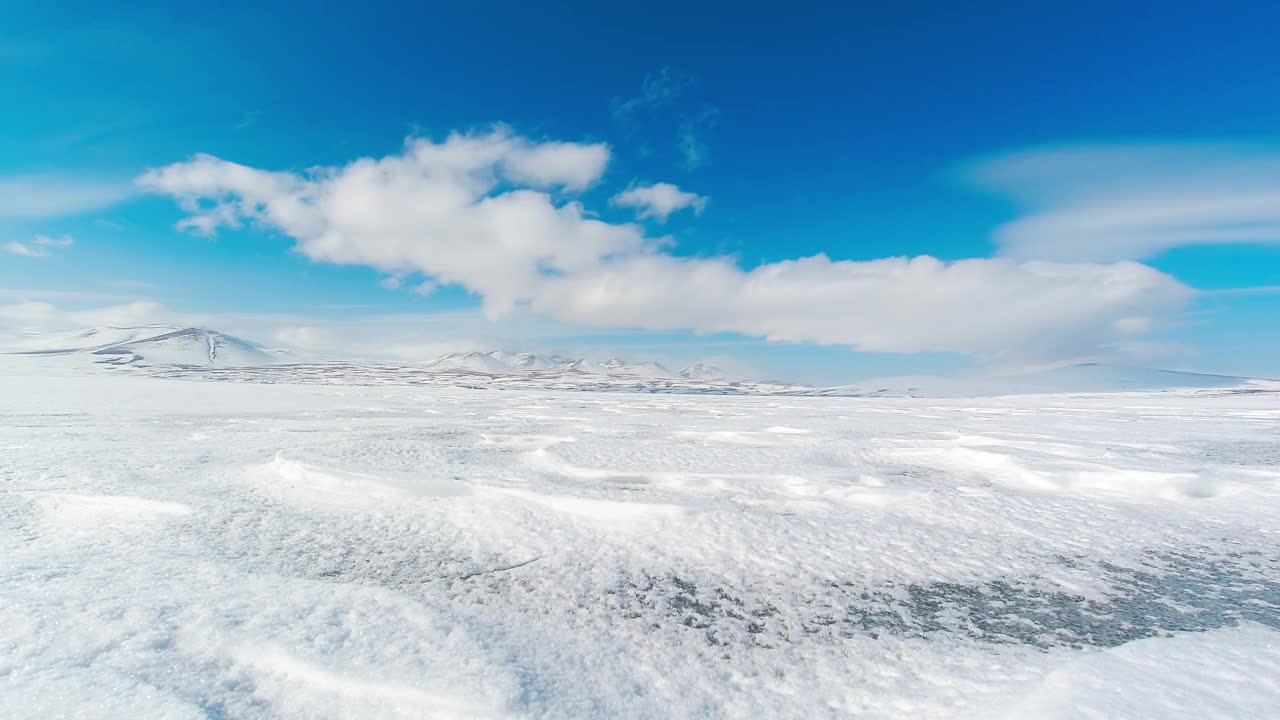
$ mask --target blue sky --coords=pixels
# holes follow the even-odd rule
[[[492,3],[476,10],[451,4],[367,3],[319,9],[302,3],[193,4],[0,3],[0,246],[0,298],[14,327],[75,320],[74,313],[137,303],[128,318],[205,317],[269,343],[309,336],[415,353],[476,343],[740,364],[762,374],[830,382],[869,376],[943,372],[975,366],[1097,359],[1226,372],[1280,376],[1280,217],[1280,143],[1273,29],[1280,12],[1263,4],[1070,3],[1054,8],[1013,3],[790,4],[760,9],[721,6]],[[357,158],[405,155],[407,137],[443,145],[452,132],[491,137],[497,123],[520,151],[553,142],[607,148],[608,160],[586,183],[533,184],[556,207],[580,202],[589,218],[641,228],[641,245],[602,248],[585,269],[553,271],[582,279],[575,287],[628,294],[635,283],[681,293],[719,257],[748,272],[823,253],[833,262],[770,284],[765,277],[727,277],[719,289],[639,319],[636,307],[564,301],[564,287],[528,290],[513,313],[492,320],[479,307],[509,280],[448,263],[459,283],[440,278],[438,258],[464,240],[445,236],[428,254],[368,246],[369,235],[346,238],[341,265],[323,258],[318,235],[246,215],[206,237],[174,228],[191,215],[174,183],[140,189],[137,177],[204,153],[263,172],[345,167]],[[920,292],[854,262],[917,256],[976,262],[977,281],[926,268],[910,273]],[[609,198],[664,182],[705,200],[705,207],[675,209],[664,223]],[[1098,264],[1051,295],[1035,293],[1045,263]],[[1065,318],[1056,315],[1068,299],[1124,282],[1134,287]],[[1008,337],[979,322],[991,308],[1036,307],[1008,318]],[[660,279],[613,258],[636,253],[661,256]],[[502,194],[522,184],[501,160],[498,183],[476,198]],[[246,191],[241,185],[217,185],[197,200],[205,207]],[[1026,286],[975,301],[971,282]],[[938,317],[937,342],[900,327]],[[1114,267],[1138,262],[1169,281]],[[427,296],[410,290],[430,278],[441,287]],[[938,312],[959,304],[974,308],[966,317]]]

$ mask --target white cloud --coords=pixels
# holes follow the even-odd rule
[[[1149,258],[1173,247],[1202,244],[1280,243],[1280,147],[1221,144],[1168,143],[1127,145],[1082,145],[1028,150],[985,160],[964,170],[968,180],[985,189],[1012,199],[1023,210],[1023,216],[998,228],[994,236],[1004,256],[1027,259],[1112,261]]]
[[[313,326],[292,326],[280,328],[275,334],[275,340],[286,346],[308,350],[318,350],[332,348],[339,345],[340,341],[334,333],[327,329]]]
[[[173,314],[161,304],[149,301],[135,301],[129,303],[68,313],[68,317],[75,326],[83,327],[96,326],[137,326],[161,322],[174,318]]]
[[[66,248],[72,245],[74,241],[70,236],[54,237],[43,235],[37,235],[29,244],[17,241],[11,241],[0,247],[7,253],[22,256],[36,258],[45,258],[51,254],[51,249],[59,249]]]
[[[0,321],[4,321],[3,325],[18,327],[45,327],[55,318],[59,315],[58,309],[50,303],[35,301],[27,301],[5,305],[0,305]]]
[[[588,325],[739,333],[782,341],[837,344],[865,350],[898,352],[949,351],[992,357],[1045,357],[1083,354],[1159,325],[1187,301],[1192,292],[1171,277],[1139,264],[1018,262],[1010,259],[978,259],[946,263],[927,257],[836,263],[821,255],[742,269],[730,258],[680,258],[661,251],[670,239],[649,239],[638,225],[603,223],[575,199],[552,196],[597,182],[603,173],[608,150],[570,143],[536,143],[501,128],[485,134],[454,134],[440,142],[412,137],[400,154],[297,174],[259,170],[205,155],[149,172],[139,182],[148,189],[173,195],[193,214],[184,227],[197,231],[250,222],[294,237],[299,251],[317,261],[372,266],[396,278],[422,272],[431,284],[456,284],[480,295],[489,318],[508,316],[523,305],[552,318]]]
[[[110,178],[90,178],[62,175],[26,175],[0,178],[0,219],[34,219],[70,215],[114,205],[130,197],[137,191],[128,181]]]
[[[136,301],[114,305],[74,310],[65,310],[47,302],[35,301],[25,301],[0,306],[0,327],[37,331],[50,331],[100,326],[136,326],[166,322],[180,322],[183,318],[157,303],[148,301]]]
[[[393,275],[382,278],[377,285],[388,290],[397,290],[401,288],[403,283],[403,278],[400,276]]]
[[[74,244],[74,240],[70,236],[54,237],[43,235],[37,235],[33,241],[34,244],[42,247],[65,248]]]
[[[20,256],[36,258],[41,258],[48,257],[49,253],[46,249],[16,241],[11,241],[2,246],[3,250],[7,253]]]
[[[512,181],[540,187],[564,186],[566,190],[583,190],[594,184],[602,175],[610,157],[608,146],[603,144],[582,144],[558,142],[546,142],[534,144],[523,141],[515,141],[504,159],[504,174]]]
[[[684,208],[692,208],[696,214],[700,214],[706,206],[707,198],[693,193],[682,191],[677,185],[662,182],[645,186],[635,186],[612,197],[610,201],[614,205],[638,209],[637,216],[642,219],[652,218],[664,223],[672,213]]]
[[[1164,274],[1140,264],[1066,264],[978,259],[947,263],[929,257],[893,258],[868,262],[834,262],[823,256],[766,264],[746,272],[725,258],[693,259],[650,254],[610,264],[591,274],[558,278],[548,283],[531,307],[567,321],[666,330],[685,328],[701,332],[734,332],[781,341],[845,345],[859,350],[908,353],[925,351],[960,352],[994,358],[1051,357],[1084,354],[1145,327],[1185,305],[1193,292]]]
[[[205,155],[147,173],[139,180],[144,187],[176,196],[193,215],[181,226],[198,232],[238,226],[247,219],[297,238],[298,250],[315,260],[371,266],[396,276],[418,270],[442,283],[463,285],[483,294],[491,315],[507,311],[534,291],[545,272],[576,273],[596,266],[604,256],[640,248],[647,242],[639,226],[609,224],[590,217],[578,201],[558,202],[547,190],[558,187],[567,191],[590,184],[601,176],[609,153],[604,146],[530,142],[501,128],[486,134],[453,134],[441,142],[411,137],[401,154],[378,159],[362,158],[340,168],[322,168],[302,175],[258,170]]]

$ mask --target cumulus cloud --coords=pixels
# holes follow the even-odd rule
[[[0,247],[7,253],[26,257],[39,258],[49,257],[52,250],[65,248],[71,246],[74,241],[70,236],[54,237],[43,235],[37,235],[29,244],[17,241],[11,241]]]
[[[1247,243],[1280,243],[1280,148],[1220,143],[1168,143],[1125,145],[1080,145],[1026,150],[988,159],[963,169],[967,179],[983,189],[1008,197],[1020,207],[1023,216],[998,228],[994,236],[1002,254],[1013,258],[1108,261],[1151,258],[1173,247],[1202,244]]]
[[[729,257],[689,258],[665,253],[669,238],[648,238],[639,225],[598,220],[572,193],[600,180],[609,154],[603,146],[531,141],[500,128],[486,133],[454,134],[439,142],[412,137],[399,154],[295,173],[257,169],[205,155],[148,172],[139,181],[149,190],[173,195],[191,214],[181,226],[200,233],[250,222],[295,238],[298,251],[317,261],[373,266],[395,278],[421,272],[428,284],[457,284],[481,296],[486,314],[496,319],[524,307],[557,320],[600,326],[739,333],[781,341],[837,344],[876,352],[952,351],[991,357],[1078,355],[1156,327],[1189,299],[1191,291],[1169,276],[1140,264],[1021,262],[1011,259],[978,259],[947,263],[928,257],[887,259],[867,262],[833,261],[821,255],[743,269]]]
[[[682,191],[677,185],[661,182],[650,185],[635,186],[612,197],[610,201],[614,205],[636,209],[640,219],[652,218],[664,223],[673,212],[687,208],[692,208],[696,214],[700,214],[707,204],[707,198],[693,193]]]
[[[544,273],[576,273],[596,266],[604,256],[640,248],[647,242],[638,226],[608,224],[590,216],[577,200],[560,201],[552,192],[571,192],[591,185],[601,177],[609,156],[607,146],[555,142],[535,143],[500,128],[484,134],[453,134],[441,142],[411,137],[401,154],[377,159],[361,158],[341,168],[322,168],[301,174],[263,171],[205,155],[144,174],[140,181],[145,188],[174,195],[193,214],[179,226],[203,234],[221,227],[237,227],[247,220],[282,231],[298,240],[298,250],[314,259],[343,264],[368,265],[393,275],[420,271],[442,283],[463,285],[484,295],[487,309],[496,316],[533,293]]]

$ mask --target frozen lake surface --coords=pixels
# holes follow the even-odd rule
[[[5,718],[530,717],[1200,718],[1276,716],[1280,698],[1280,394],[1213,391],[959,399],[772,397],[225,382],[81,373],[7,359],[0,374],[0,711]]]

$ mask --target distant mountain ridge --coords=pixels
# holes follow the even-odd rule
[[[526,352],[514,353],[503,351],[470,351],[449,353],[422,363],[421,368],[454,371],[503,374],[516,373],[575,373],[618,376],[631,376],[656,379],[681,379],[711,381],[722,381],[730,379],[726,372],[716,367],[699,363],[676,372],[655,361],[634,362],[615,357],[600,361],[553,354],[547,355]]]
[[[120,365],[164,365],[213,368],[252,367],[304,361],[302,356],[286,351],[267,348],[251,341],[208,328],[165,325],[149,325],[134,327],[96,327],[64,332],[24,335],[0,350],[9,354],[52,355],[89,354],[99,362]],[[719,368],[699,363],[676,372],[654,361],[634,362],[615,357],[602,361],[558,355],[496,350],[448,353],[419,363],[415,367],[426,371],[502,375],[530,375],[549,374],[598,375],[659,380],[728,381],[730,376]]]
[[[92,365],[133,367],[164,377],[188,377],[195,371],[208,378],[256,382],[395,384],[536,389],[849,397],[977,397],[1036,394],[1142,392],[1177,390],[1240,392],[1280,392],[1280,381],[1231,376],[1087,363],[1003,375],[977,374],[949,377],[928,376],[875,379],[839,386],[817,387],[777,381],[756,381],[732,377],[719,368],[699,363],[675,371],[655,361],[632,362],[617,357],[601,361],[550,354],[498,351],[455,352],[418,362],[365,360],[315,356],[291,350],[273,349],[205,327],[150,325],[138,327],[102,327],[55,333],[27,334],[0,339],[0,354],[38,356],[67,356]]]

